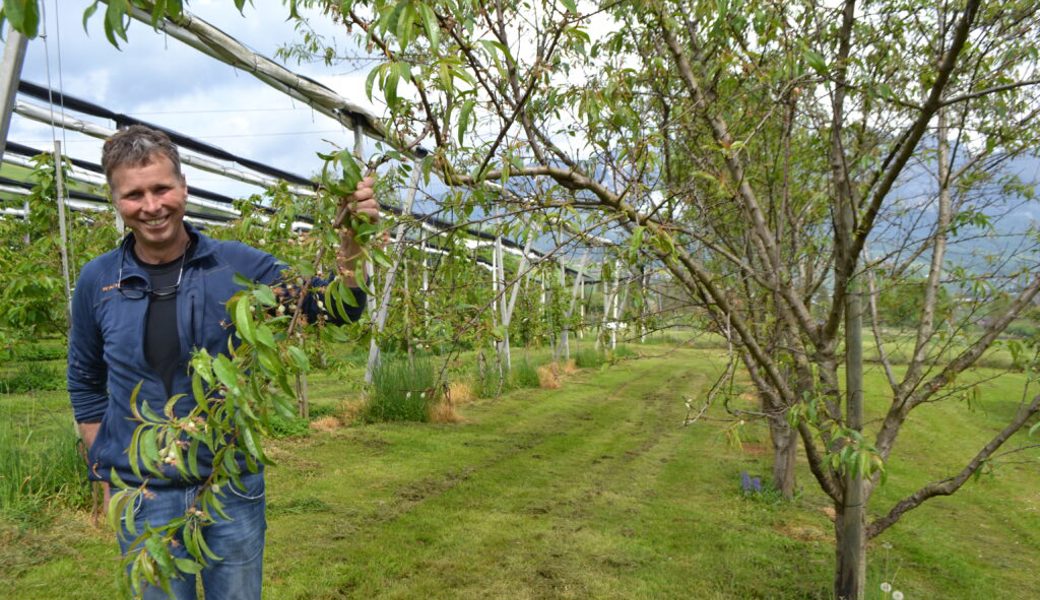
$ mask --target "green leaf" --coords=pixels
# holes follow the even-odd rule
[[[176,558],[175,563],[177,568],[180,572],[192,574],[197,574],[201,572],[204,566],[194,560],[183,558]]]
[[[205,536],[201,535],[196,535],[197,543],[198,547],[201,551],[201,555],[210,560],[220,560],[220,557],[209,548],[205,541]]]
[[[464,140],[464,136],[469,126],[469,121],[473,111],[476,101],[471,99],[463,103],[460,113],[458,129],[458,141],[461,146]]]
[[[356,190],[358,184],[362,178],[361,168],[356,158],[350,151],[344,149],[338,153],[338,158],[343,170],[343,181],[344,187],[348,188],[350,193]]]
[[[190,444],[187,459],[187,466],[189,473],[195,478],[200,478],[200,473],[198,465],[198,454],[201,444],[196,440]]]
[[[810,49],[806,49],[804,52],[803,57],[808,65],[821,76],[826,76],[828,70],[825,58],[820,54]]]
[[[429,39],[431,47],[437,47],[439,43],[440,31],[440,27],[434,9],[425,3],[420,3],[419,8],[423,21],[427,37]]]
[[[174,408],[178,400],[185,396],[185,394],[175,394],[168,399],[164,406],[163,413],[169,420],[175,418]]]
[[[576,0],[560,0],[568,12],[572,14],[578,14],[578,9],[576,4]]]
[[[258,348],[258,357],[261,367],[268,373],[274,376],[278,375],[284,371],[282,364],[277,358],[277,356],[272,349],[264,348]]]
[[[138,404],[137,399],[144,381],[142,380],[137,383],[132,391],[130,398],[130,408],[132,413],[136,420],[140,421],[144,420],[138,408]]]
[[[231,362],[226,355],[221,354],[214,359],[213,364],[213,370],[220,382],[230,390],[238,391],[239,387],[238,382],[238,371]]]
[[[167,2],[166,14],[175,19],[180,19],[183,14],[183,4],[182,0],[166,0]],[[238,0],[241,1],[245,0]]]
[[[248,295],[242,294],[235,301],[234,322],[237,332],[242,339],[247,342],[255,345],[255,325],[253,322],[252,313]]]
[[[193,371],[192,376],[192,386],[193,396],[197,404],[203,404],[206,397],[205,394],[202,382],[202,378],[197,371]]]
[[[399,82],[399,76],[398,71],[394,68],[390,68],[387,72],[386,76],[383,82],[383,94],[388,106],[395,107],[398,103],[397,87]]]
[[[240,429],[241,437],[250,455],[254,457],[261,462],[266,462],[266,459],[253,434],[253,431],[248,427],[244,427]]]
[[[141,459],[146,470],[153,473],[158,472],[159,468],[160,456],[157,438],[157,432],[155,427],[147,427],[141,436],[139,450]]]
[[[39,20],[39,7],[36,0],[4,0],[3,5],[5,15],[12,27],[20,32],[28,38],[34,38],[38,36]]]
[[[100,0],[95,0],[84,12],[82,20],[82,25],[85,33],[87,31],[87,24],[89,20],[95,13],[97,11]]]
[[[308,370],[309,362],[307,355],[303,350],[295,346],[289,346],[288,351],[295,363],[299,371],[304,372]]]
[[[277,298],[270,286],[262,285],[252,291],[256,300],[266,307],[275,307],[278,303]]]
[[[276,349],[276,344],[274,335],[270,327],[265,324],[261,324],[255,331],[257,345],[272,349]]]
[[[110,43],[118,49],[120,44],[116,38],[120,38],[124,41],[128,41],[126,30],[129,18],[126,14],[130,11],[129,0],[109,0],[105,17],[105,34]]]
[[[414,6],[411,2],[406,2],[398,20],[395,32],[398,38],[400,51],[404,53],[413,36],[413,32],[416,16],[416,12]]]
[[[372,69],[369,73],[366,79],[365,88],[366,97],[372,102],[374,85],[376,78],[382,74],[385,70],[386,63],[383,63]]]
[[[123,489],[112,494],[107,509],[107,521],[111,528],[118,531],[120,518],[125,512],[128,504],[133,505],[132,500],[135,492],[131,490]],[[127,528],[130,533],[134,534],[133,528],[134,526],[133,519],[127,520]]]

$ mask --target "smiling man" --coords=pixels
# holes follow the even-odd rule
[[[241,287],[233,281],[236,274],[264,284],[278,284],[285,265],[269,254],[239,243],[211,239],[184,221],[188,191],[177,148],[164,133],[137,124],[114,134],[104,145],[102,159],[114,206],[130,231],[118,248],[89,262],[82,270],[74,293],[68,357],[68,387],[74,415],[88,450],[89,478],[107,483],[113,471],[130,486],[143,483],[133,472],[127,450],[135,428],[130,402],[134,388],[139,385],[138,403],[146,402],[159,414],[168,398],[181,394],[174,410],[179,417],[188,414],[195,405],[188,366],[193,349],[204,349],[214,356],[227,352],[229,335],[225,304]],[[205,530],[205,541],[222,560],[212,561],[201,573],[205,595],[216,600],[258,600],[261,594],[262,561],[266,526],[263,471],[243,476],[244,491],[228,485],[221,500],[230,519],[219,519]],[[188,479],[171,470],[168,477],[148,479],[148,492],[135,510],[136,523],[158,526],[184,514],[193,504],[200,483],[209,475],[212,456],[199,452],[200,479]],[[373,223],[379,216],[371,178],[361,181],[350,200],[356,214],[365,215]],[[346,244],[339,256],[339,268],[351,286],[360,250],[345,231]],[[196,599],[195,576],[187,576],[173,583],[177,600]],[[347,316],[357,320],[364,306],[364,293],[354,288],[360,304]],[[160,589],[148,587],[144,598],[166,598]],[[128,552],[133,537],[119,535],[121,551]],[[310,311],[316,313],[316,302],[310,302]]]

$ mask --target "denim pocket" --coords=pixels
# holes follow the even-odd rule
[[[229,494],[241,499],[249,501],[257,501],[263,499],[265,494],[265,482],[263,473],[249,474],[241,477],[241,482],[245,489],[241,489],[232,483],[227,484],[226,488]]]
[[[142,506],[144,499],[144,494],[138,494],[133,500],[133,506],[132,513],[135,523],[141,511]],[[121,511],[120,522],[125,524],[126,518],[126,511],[122,512]]]

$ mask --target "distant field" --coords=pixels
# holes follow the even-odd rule
[[[724,361],[719,351],[655,345],[642,350],[646,357],[571,375],[558,390],[517,390],[497,399],[479,400],[460,407],[461,424],[360,424],[272,442],[268,494],[270,522],[265,570],[267,599],[402,598],[829,598],[834,545],[825,502],[805,470],[798,475],[802,491],[792,503],[740,494],[740,474],[765,475],[770,467],[764,427],[750,423],[741,430],[742,447],[733,446],[725,432],[735,425],[718,404],[693,426],[682,428],[686,396],[698,402]],[[1032,598],[1040,562],[1040,491],[1036,451],[1006,456],[994,470],[952,497],[939,499],[914,512],[871,544],[870,598],[881,598],[879,584],[886,580],[912,598]],[[31,599],[115,597],[117,555],[109,531],[92,527],[86,513],[53,509],[35,518],[0,517],[0,597]],[[960,467],[1010,414],[1021,394],[1022,376],[980,369],[971,375],[982,381],[979,395],[924,407],[900,439],[887,484],[878,493],[872,508],[878,510],[927,481]],[[28,396],[0,396],[0,407],[30,427],[65,427],[70,422],[62,391]],[[359,367],[348,364],[331,373],[313,375],[309,387],[316,407],[333,407],[357,393],[356,384],[346,390],[337,382],[358,380]],[[870,419],[880,416],[884,385],[878,367],[868,372]]]

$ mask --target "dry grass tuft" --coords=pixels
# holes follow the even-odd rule
[[[451,394],[444,394],[439,397],[436,402],[429,407],[429,421],[435,423],[457,423],[463,420],[456,410],[456,404],[452,399]]]
[[[539,381],[539,387],[543,389],[556,389],[560,387],[560,366],[556,363],[550,363],[537,368],[537,372]]]
[[[329,415],[310,422],[309,426],[311,430],[318,432],[330,432],[340,428],[344,424],[335,416]]]
[[[349,425],[355,422],[364,412],[367,403],[362,399],[356,399],[354,400],[345,400],[341,402],[336,411],[336,416],[343,425]]]
[[[566,375],[572,375],[579,372],[579,368],[578,368],[574,359],[570,359],[562,364],[562,373]]]
[[[452,382],[448,385],[447,392],[448,397],[454,405],[459,406],[473,402],[476,398],[469,383],[464,381]]]

